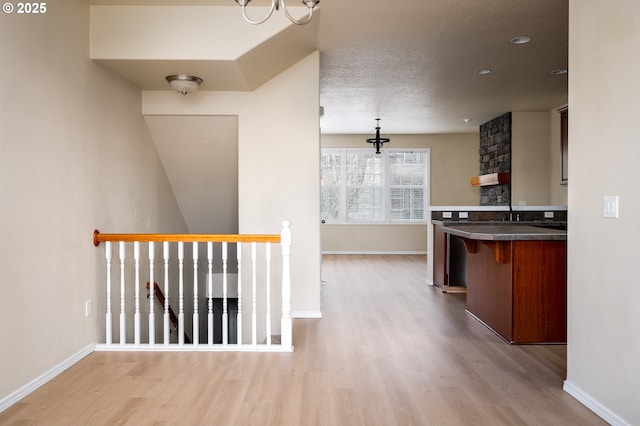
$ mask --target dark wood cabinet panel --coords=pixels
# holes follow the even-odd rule
[[[513,321],[514,325],[513,340],[519,343],[558,342],[565,342],[567,333],[566,320],[566,241],[515,241],[513,248]]]
[[[476,247],[475,253],[467,255],[467,310],[508,341],[513,341],[512,325],[513,321],[512,314],[512,304],[511,263],[498,263],[495,259],[495,253],[489,245],[480,242]],[[501,242],[501,244],[511,247],[511,242]]]
[[[566,241],[498,241],[487,242],[471,240],[475,242],[468,245],[475,249],[467,254],[467,310],[505,339],[512,343],[524,344],[529,343],[566,343]],[[496,258],[497,251],[504,254]]]

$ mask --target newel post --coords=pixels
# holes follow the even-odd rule
[[[291,233],[289,221],[283,221],[281,235],[282,261],[282,307],[281,330],[281,344],[283,349],[293,350],[292,339],[291,297],[290,257],[291,249]]]

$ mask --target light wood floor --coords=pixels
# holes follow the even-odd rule
[[[420,256],[333,256],[323,256],[323,319],[294,320],[294,354],[263,353],[94,353],[0,415],[0,424],[40,424],[85,425],[93,424],[272,425],[596,425],[605,423],[562,390],[566,367],[566,346],[510,346],[464,312],[464,294],[442,294],[425,284],[426,257]]]

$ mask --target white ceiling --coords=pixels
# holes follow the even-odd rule
[[[310,27],[290,30],[288,42],[279,40],[248,58],[238,58],[237,65],[240,69],[244,60],[250,65],[244,68],[254,70],[256,61],[268,62],[266,53],[291,49],[307,55],[309,47],[320,51],[320,103],[325,109],[321,121],[322,133],[370,133],[375,125],[374,118],[381,117],[384,133],[434,133],[477,132],[479,125],[504,112],[550,110],[567,102],[567,75],[551,75],[550,71],[568,67],[568,0],[323,0]],[[127,61],[104,63],[144,89],[166,89],[166,82],[148,77],[154,70],[159,75],[166,75],[166,70],[182,68],[174,61]],[[236,6],[240,15],[240,7],[232,0],[89,0],[90,4],[111,5],[197,5]],[[225,90],[219,70],[221,64],[207,61],[197,64],[185,62],[183,68],[194,68],[205,81],[217,82],[210,90]],[[531,42],[524,45],[512,45],[510,39],[523,35],[530,36]],[[489,68],[493,72],[484,76],[474,75],[474,69]],[[253,0],[250,7],[265,4],[267,0]],[[472,122],[464,123],[463,118],[471,118]],[[299,5],[293,0],[289,0],[289,5]],[[213,71],[208,79],[208,66]]]

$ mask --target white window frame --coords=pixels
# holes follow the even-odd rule
[[[362,148],[322,148],[321,155],[328,153],[340,153],[340,182],[338,186],[338,194],[339,200],[338,217],[335,219],[323,217],[323,223],[332,224],[415,224],[428,223],[428,212],[430,196],[430,148],[381,149],[381,155],[383,159],[383,164],[382,177],[383,181],[382,186],[383,197],[382,202],[382,216],[381,220],[371,220],[365,221],[347,219],[347,180],[346,159],[348,153],[357,153],[370,154],[372,149]],[[391,175],[390,170],[391,163],[389,153],[418,152],[424,153],[425,157],[425,172],[423,190],[423,219],[391,219],[391,189],[403,187],[396,185],[390,185],[390,179]]]

